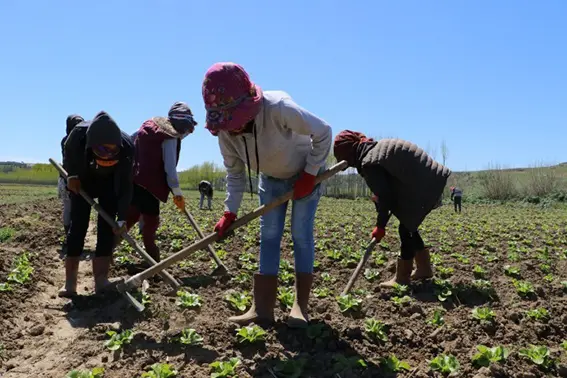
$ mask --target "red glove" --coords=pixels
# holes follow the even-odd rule
[[[385,235],[385,229],[377,227],[376,226],[372,232],[371,236],[377,240],[377,242],[380,242],[381,240]]]
[[[294,193],[293,198],[298,199],[302,198],[310,194],[314,190],[316,176],[310,174],[304,171],[303,171],[300,176],[298,180],[294,183]]]
[[[218,233],[220,235],[218,236],[223,236],[225,232],[234,221],[237,217],[237,215],[231,212],[227,211],[226,210],[223,216],[220,220],[219,220],[215,226],[214,231]]]

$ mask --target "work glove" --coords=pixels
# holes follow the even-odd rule
[[[174,203],[179,210],[182,211],[185,209],[185,200],[184,196],[180,195],[175,195],[173,198]]]
[[[385,235],[385,229],[377,227],[376,226],[372,232],[371,236],[377,240],[377,242],[380,242]]]
[[[69,177],[67,181],[67,188],[72,192],[78,195],[81,188],[81,183],[79,178],[77,177]]]
[[[125,232],[127,232],[127,228],[126,223],[125,221],[117,221],[117,225],[118,227],[113,229],[114,234],[117,235],[121,235]],[[116,240],[115,241],[116,243]]]
[[[231,212],[227,211],[225,211],[223,217],[219,220],[215,226],[214,231],[218,233],[219,236],[222,236],[229,227],[235,220],[237,217],[237,215]]]
[[[294,190],[293,199],[299,199],[305,197],[311,193],[314,189],[316,176],[310,174],[304,171],[303,171],[300,176],[298,180],[294,183]]]

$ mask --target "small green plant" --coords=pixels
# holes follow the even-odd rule
[[[8,283],[0,283],[0,292],[8,292],[13,291],[13,290],[12,286]]]
[[[237,292],[230,292],[225,295],[225,300],[229,302],[232,307],[240,311],[245,311],[247,307],[251,304],[252,298],[247,291],[241,293]]]
[[[556,361],[551,356],[550,350],[545,346],[539,346],[531,345],[527,348],[520,349],[518,353],[519,355],[529,359],[535,364],[545,369],[548,369],[554,366]]]
[[[336,279],[329,274],[330,273],[325,272],[323,273],[321,273],[321,278],[324,283],[331,283],[335,282]]]
[[[273,369],[276,374],[278,378],[302,378],[303,370],[307,362],[306,358],[301,358],[299,359],[286,359],[278,361]]]
[[[282,271],[279,276],[281,280],[284,284],[290,284],[293,280],[295,276],[293,272],[286,271]]]
[[[228,361],[216,361],[210,364],[210,366],[212,369],[211,378],[224,378],[235,377],[237,376],[236,369],[240,362],[239,358],[232,358]]]
[[[515,266],[507,265],[505,267],[504,265],[504,270],[505,274],[511,277],[519,278],[520,276],[520,268]]]
[[[249,282],[251,280],[251,276],[248,272],[242,271],[241,271],[233,278],[232,279],[233,281],[239,284],[241,284]]]
[[[315,297],[319,298],[323,298],[327,297],[332,294],[332,290],[326,287],[317,287],[317,288],[313,290],[314,294]]]
[[[179,307],[186,308],[196,308],[201,307],[201,297],[197,294],[192,293],[185,291],[181,290],[176,293],[178,298],[176,302],[176,303]]]
[[[31,281],[31,276],[34,271],[34,269],[30,261],[30,253],[24,252],[16,257],[13,263],[14,267],[8,275],[7,280],[9,282],[20,284],[22,285],[30,281]]]
[[[337,298],[337,299],[339,306],[340,311],[344,313],[350,310],[354,311],[358,311],[362,302],[362,300],[357,298],[354,296],[350,294],[345,294],[347,295],[342,295]]]
[[[279,289],[278,287],[278,295],[277,297],[281,304],[285,306],[287,309],[291,309],[293,305],[294,301],[295,294],[291,288],[284,287],[280,287]]]
[[[452,355],[441,354],[430,361],[429,366],[432,371],[436,371],[445,374],[452,374],[457,372],[460,368],[460,364],[456,357]]]
[[[405,295],[408,291],[409,289],[407,285],[402,285],[395,283],[393,286],[393,288],[395,295],[400,296],[401,296]]]
[[[240,343],[254,343],[260,341],[264,341],[265,339],[266,331],[256,325],[248,326],[236,329],[236,334],[238,339]]]
[[[550,283],[553,282],[554,278],[554,277],[551,273],[546,275],[542,278],[546,281]]]
[[[407,362],[399,360],[396,355],[392,354],[386,358],[381,358],[380,362],[380,366],[387,371],[395,373],[403,371],[409,371],[411,368]]]
[[[509,354],[508,350],[502,346],[499,346],[490,348],[480,344],[477,348],[478,352],[472,357],[472,361],[475,365],[484,367],[488,367],[492,363],[502,362],[506,360]]]
[[[328,250],[327,253],[327,257],[331,259],[332,260],[337,261],[342,259],[342,255],[340,251],[338,250]]]
[[[561,343],[561,347],[566,351],[567,351],[567,340],[565,340]]]
[[[481,321],[482,322],[490,322],[494,321],[495,317],[495,314],[493,310],[487,307],[477,307],[472,310],[472,316],[473,318]]]
[[[449,278],[454,273],[454,269],[450,267],[448,267],[439,266],[437,269],[439,273],[442,278]]]
[[[365,319],[365,329],[368,334],[375,340],[380,340],[378,341],[387,342],[388,338],[386,331],[386,326],[384,323],[373,318]]]
[[[514,282],[513,283],[516,289],[518,294],[522,297],[527,297],[534,294],[535,293],[533,285],[529,282],[528,281],[524,281],[514,280]]]
[[[537,309],[528,310],[526,311],[526,315],[530,318],[539,321],[544,321],[549,320],[550,316],[548,310],[544,308],[535,308]]]
[[[388,260],[384,253],[378,253],[374,256],[375,258],[375,259],[374,263],[378,266],[382,266],[386,264]]]
[[[480,278],[484,278],[486,274],[486,270],[481,267],[482,266],[476,265],[475,265],[473,269],[473,273],[475,277]]]
[[[315,323],[317,324],[312,324],[307,327],[307,331],[306,333],[308,338],[312,340],[316,340],[328,336],[328,332],[325,329],[325,325],[320,323]]]
[[[105,341],[104,346],[106,346],[109,350],[113,351],[121,349],[125,344],[130,344],[133,338],[133,330],[125,330],[120,333],[113,331],[107,331],[106,334],[111,337],[109,340]]]
[[[104,370],[102,367],[98,367],[91,370],[73,370],[68,373],[65,377],[66,378],[102,378],[104,375]]]
[[[181,335],[179,338],[179,342],[183,344],[193,346],[202,345],[203,343],[203,338],[197,333],[195,329],[189,328],[182,330]]]
[[[249,262],[254,260],[255,259],[254,254],[249,252],[245,252],[239,256],[238,260],[244,262]]]
[[[444,311],[441,309],[436,309],[433,314],[431,318],[431,319],[428,320],[428,323],[439,327],[440,326],[441,326],[445,323],[444,318]]]
[[[378,278],[380,274],[378,270],[374,269],[366,269],[364,273],[364,277],[369,281],[373,281],[377,278]]]
[[[14,236],[15,232],[13,229],[7,227],[3,227],[1,228],[0,229],[0,243],[6,242],[12,238]]]
[[[291,263],[287,260],[284,259],[280,260],[280,270],[283,271],[293,272],[293,267]]]
[[[391,299],[394,303],[394,304],[398,306],[402,306],[406,304],[411,303],[412,299],[408,296],[406,295],[401,297],[397,296],[393,296]]]
[[[166,363],[156,363],[151,366],[151,370],[142,374],[140,378],[169,378],[176,377],[178,373],[173,367]]]
[[[453,293],[452,292],[452,285],[449,281],[438,279],[434,281],[435,287],[435,291],[437,295],[437,297],[440,302],[444,302],[448,299],[452,297]]]

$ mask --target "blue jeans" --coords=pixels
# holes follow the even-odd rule
[[[292,200],[291,225],[291,231],[294,249],[295,269],[296,273],[312,273],[314,261],[314,238],[313,234],[315,215],[322,192],[321,185],[317,185],[311,194],[298,200]],[[279,270],[281,240],[283,235],[288,201],[262,216],[260,220],[260,274],[277,275]],[[278,179],[261,174],[259,182],[259,196],[261,205],[269,203],[293,189],[293,185],[298,176],[284,180]]]

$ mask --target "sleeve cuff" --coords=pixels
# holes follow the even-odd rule
[[[182,196],[183,194],[183,193],[179,187],[175,188],[173,188],[171,189],[173,194],[176,196]]]
[[[312,175],[313,176],[317,176],[319,171],[320,167],[318,166],[307,164],[304,170],[308,173]]]

